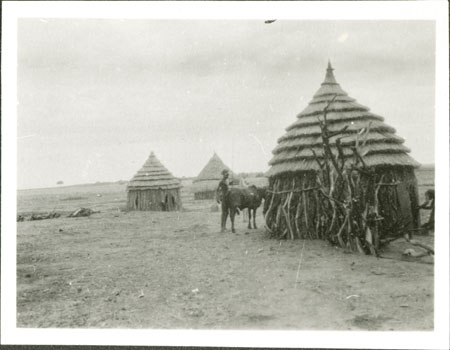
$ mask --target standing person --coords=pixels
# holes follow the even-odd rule
[[[420,204],[419,209],[424,209],[431,210],[428,222],[421,226],[424,228],[428,230],[434,230],[434,217],[435,203],[434,205],[435,199],[435,191],[434,189],[430,189],[425,192],[425,201],[421,206]]]
[[[223,176],[220,182],[216,191],[216,199],[218,203],[221,203],[222,214],[221,219],[221,232],[224,232],[226,228],[226,222],[228,214],[229,208],[228,209],[227,197],[229,189],[229,172],[226,168],[222,172],[222,176]]]

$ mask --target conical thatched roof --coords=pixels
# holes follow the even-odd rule
[[[285,173],[306,171],[319,169],[318,165],[311,150],[312,148],[320,158],[322,154],[322,141],[318,118],[323,119],[323,109],[333,97],[337,96],[328,109],[327,117],[329,132],[338,131],[348,124],[348,129],[342,134],[331,139],[331,144],[335,144],[336,138],[341,138],[341,143],[344,147],[344,154],[349,157],[353,154],[348,146],[353,144],[362,128],[369,128],[369,131],[365,137],[366,143],[361,149],[361,153],[367,166],[405,166],[416,167],[420,165],[406,153],[411,151],[403,145],[405,140],[395,134],[395,129],[384,123],[384,118],[373,113],[369,112],[369,108],[359,104],[344,91],[337,82],[333,73],[333,69],[329,63],[324,81],[306,108],[297,115],[297,120],[286,129],[286,133],[278,140],[278,144],[272,152],[274,156],[269,163],[271,167],[266,175],[271,177]]]
[[[207,180],[222,180],[222,171],[225,169],[229,170],[231,176],[231,169],[223,163],[223,162],[215,152],[212,157],[196,178],[195,177],[194,183]]]
[[[222,178],[222,171],[225,169],[229,170],[230,174],[230,179],[237,181],[236,177],[229,167],[225,165],[218,155],[215,152],[212,157],[201,171],[197,177],[193,181],[193,189],[195,192],[202,191],[209,191],[216,190],[219,182]]]
[[[130,190],[161,189],[173,189],[181,187],[181,182],[172,175],[162,164],[156,157],[152,151],[150,156],[140,170],[133,177],[128,184],[127,189]]]

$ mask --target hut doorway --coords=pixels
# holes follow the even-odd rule
[[[170,194],[166,194],[165,196],[164,207],[164,211],[168,211],[173,210],[176,206],[175,197]]]

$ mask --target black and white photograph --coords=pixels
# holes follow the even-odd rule
[[[151,3],[30,2],[28,7],[12,2],[4,4],[2,39],[2,335],[12,343],[61,344],[331,347],[448,348],[449,209],[448,204],[448,3],[438,2],[387,2],[356,4],[343,2]]]

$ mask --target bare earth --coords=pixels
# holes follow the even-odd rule
[[[287,329],[312,330],[433,330],[433,300],[434,266],[432,257],[404,258],[401,253],[407,248],[421,249],[399,241],[388,246],[381,259],[355,254],[347,254],[323,241],[280,241],[268,238],[263,229],[248,230],[241,217],[237,218],[237,234],[219,232],[220,212],[210,212],[211,202],[193,201],[188,182],[183,191],[184,212],[126,212],[122,210],[125,200],[124,185],[103,185],[22,191],[18,193],[18,213],[52,211],[67,212],[83,205],[102,212],[87,218],[62,218],[39,221],[17,222],[17,327],[78,327],[188,329]],[[435,237],[431,235],[414,237],[432,246]],[[257,222],[263,228],[263,218],[260,213]],[[420,189],[422,197],[426,186]]]

